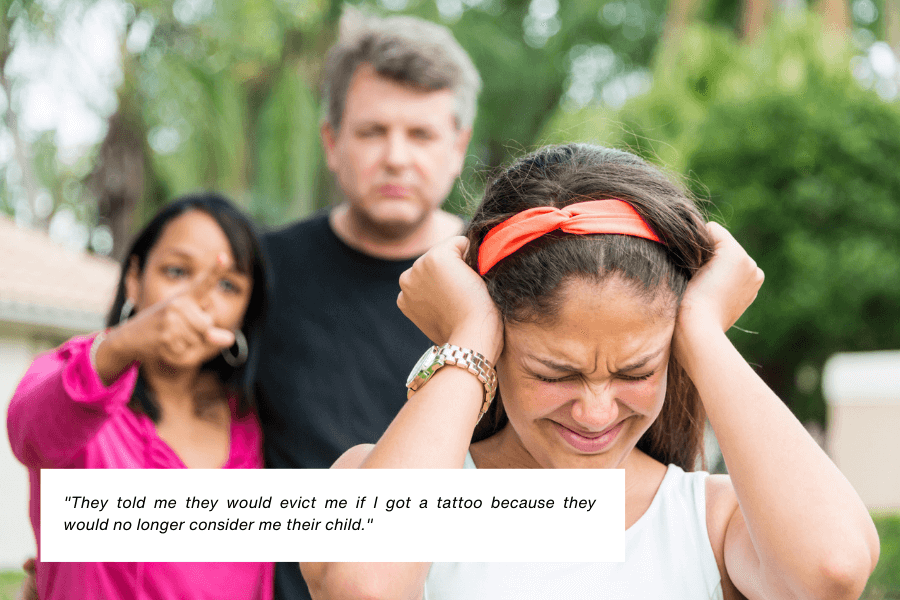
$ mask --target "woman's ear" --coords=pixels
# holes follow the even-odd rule
[[[125,296],[126,300],[130,300],[135,304],[139,304],[141,293],[140,269],[139,268],[137,256],[132,256],[129,261],[129,265],[125,277]]]

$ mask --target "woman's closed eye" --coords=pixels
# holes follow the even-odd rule
[[[571,381],[579,376],[576,374],[570,374],[561,376],[553,377],[544,376],[539,374],[534,374],[535,378],[543,382],[552,383]],[[643,381],[647,380],[654,375],[655,371],[651,371],[651,372],[639,375],[620,374],[616,374],[615,377],[624,381]]]
[[[626,381],[643,381],[648,379],[654,375],[655,371],[652,371],[645,374],[640,375],[636,375],[624,374],[620,373],[615,376],[620,379]]]
[[[577,378],[579,374],[568,374],[560,376],[550,377],[534,373],[533,376],[540,381],[548,383],[555,383],[571,381]]]

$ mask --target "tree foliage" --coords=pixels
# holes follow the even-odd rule
[[[598,125],[607,142],[629,146],[652,161],[658,161],[688,175],[688,183],[699,197],[709,199],[709,214],[724,224],[756,260],[767,276],[759,296],[738,325],[756,333],[732,332],[736,343],[773,389],[786,399],[800,418],[824,421],[826,408],[820,395],[819,375],[825,359],[835,352],[900,348],[900,169],[900,107],[862,89],[850,74],[850,49],[825,35],[816,24],[801,20],[777,24],[753,45],[741,45],[729,34],[703,27],[693,27],[676,53],[677,76],[657,72],[653,92],[632,102],[612,118],[584,121]]]
[[[343,2],[336,0],[135,0],[123,2],[122,77],[116,109],[109,117],[106,137],[74,174],[58,162],[56,176],[84,190],[78,197],[94,198],[87,216],[112,228],[117,253],[121,252],[129,233],[171,197],[200,188],[216,188],[236,199],[265,224],[278,225],[329,204],[339,196],[323,162],[318,136],[320,68],[327,48],[331,45]],[[563,3],[552,0],[493,0],[381,2],[360,0],[349,2],[381,14],[395,12],[386,7],[404,4],[400,11],[446,24],[472,56],[485,81],[464,180],[469,180],[467,194],[454,191],[448,208],[461,213],[467,209],[464,196],[478,196],[483,172],[501,164],[535,144],[556,109],[578,83],[580,103],[590,103],[610,81],[646,67],[662,31],[667,0],[589,0]],[[12,0],[15,10],[5,11],[19,21],[52,34],[60,27],[32,0]],[[73,0],[61,14],[117,0]]]

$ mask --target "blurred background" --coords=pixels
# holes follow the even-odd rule
[[[630,149],[678,175],[704,203],[709,216],[727,226],[766,272],[766,285],[731,337],[747,359],[830,453],[876,514],[882,535],[882,560],[867,597],[900,597],[900,358],[900,309],[900,0],[619,0],[381,0],[351,4],[427,18],[450,26],[485,80],[466,169],[446,208],[464,215],[478,198],[491,170],[544,143],[586,141]],[[323,0],[0,0],[0,403],[4,406],[33,355],[73,334],[99,328],[130,233],[175,195],[203,188],[221,190],[246,208],[262,225],[276,227],[329,205],[337,195],[318,142],[320,72],[343,2]],[[25,508],[24,472],[6,449],[0,460],[3,489],[0,499],[0,567],[14,568],[33,546]],[[711,446],[711,468],[722,469]]]

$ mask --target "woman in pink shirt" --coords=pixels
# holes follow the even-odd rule
[[[30,518],[40,545],[40,468],[262,468],[261,432],[253,408],[253,382],[267,289],[263,253],[250,221],[221,196],[206,194],[186,197],[167,206],[141,232],[127,254],[105,333],[72,339],[55,350],[37,358],[19,384],[8,410],[8,430],[12,448],[18,459],[30,469]],[[39,546],[35,580],[40,599],[267,600],[272,597],[272,563],[41,563]]]

